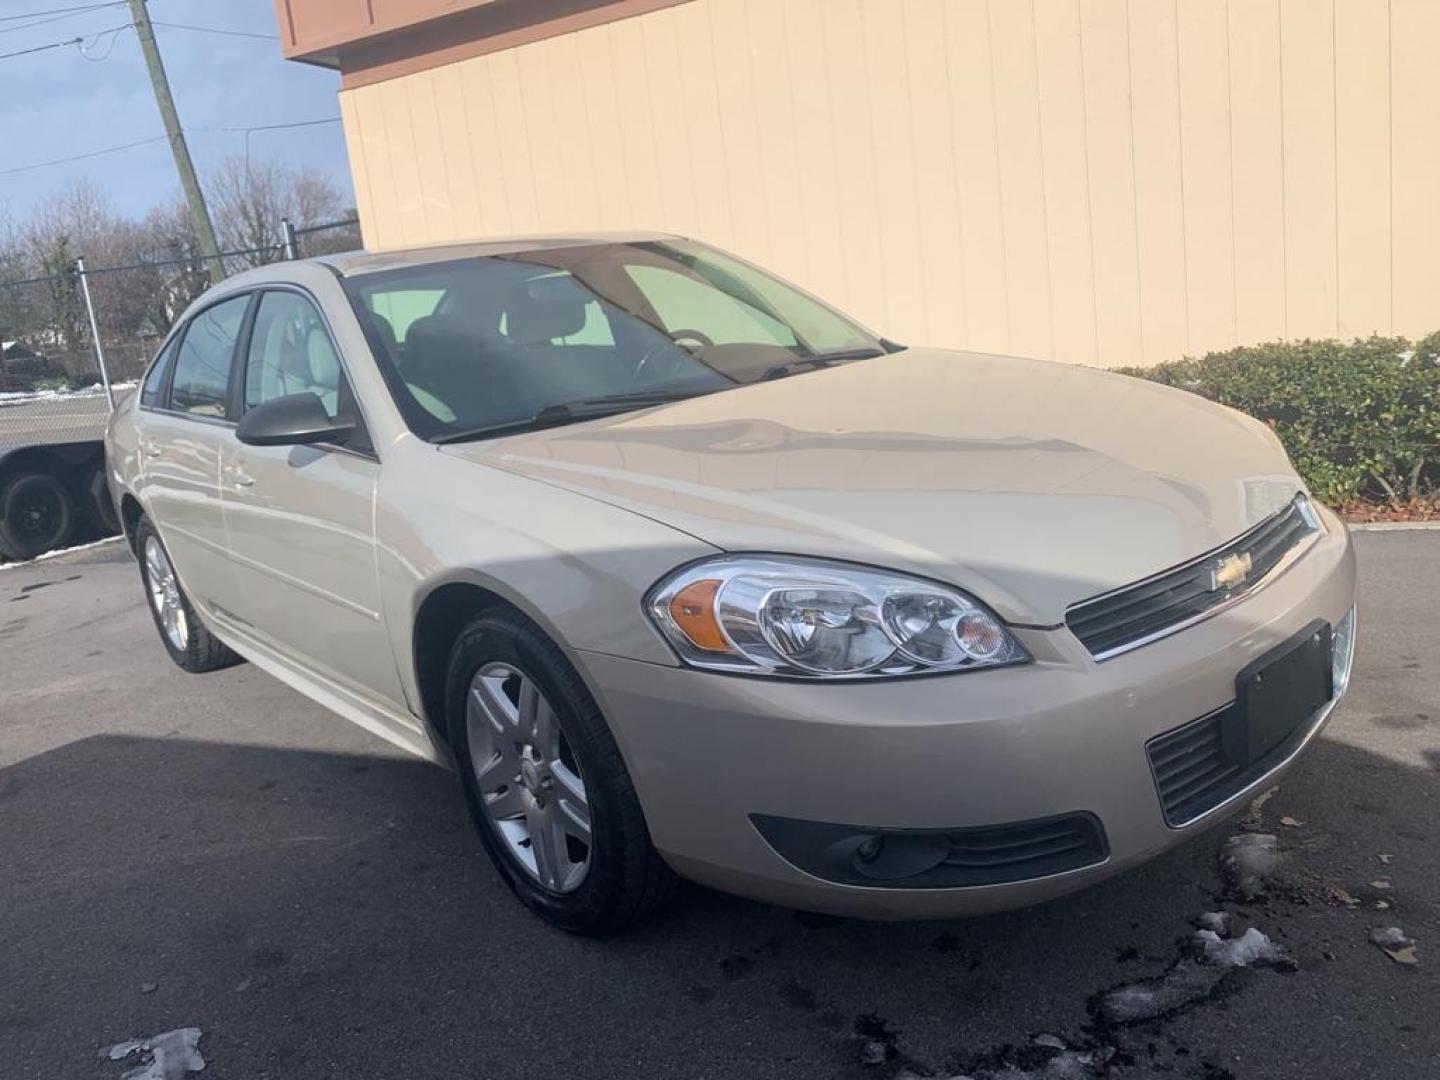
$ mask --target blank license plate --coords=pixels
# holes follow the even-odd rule
[[[1332,630],[1329,624],[1319,619],[1297,635],[1248,666],[1236,678],[1236,704],[1222,734],[1228,758],[1238,763],[1249,764],[1263,758],[1286,740],[1332,697]]]

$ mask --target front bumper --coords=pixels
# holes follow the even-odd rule
[[[726,676],[584,652],[578,658],[611,723],[630,770],[656,847],[681,875],[716,888],[788,906],[872,918],[948,917],[1024,906],[1070,892],[1144,861],[1227,816],[1282,773],[1323,726],[1332,706],[1324,707],[1278,765],[1179,829],[1166,824],[1145,743],[1217,710],[1234,700],[1236,673],[1319,618],[1335,625],[1354,607],[1355,565],[1348,534],[1335,516],[1322,512],[1327,531],[1307,554],[1262,590],[1204,622],[1130,653],[1097,663],[1066,629],[1016,631],[1036,663],[995,671],[860,683],[812,683]],[[1095,865],[1008,884],[915,888],[836,884],[804,871],[777,853],[755,826],[755,816],[900,830],[957,830],[1091,814],[1102,825],[1107,851]]]

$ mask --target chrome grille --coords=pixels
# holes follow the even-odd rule
[[[1138,647],[1193,624],[1258,589],[1308,547],[1320,533],[1319,521],[1303,493],[1285,508],[1227,544],[1171,570],[1069,607],[1065,623],[1096,659],[1103,660]]]

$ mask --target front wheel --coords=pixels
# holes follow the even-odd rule
[[[211,633],[199,619],[181,585],[162,541],[149,519],[143,516],[136,527],[135,546],[147,599],[158,633],[173,661],[184,670],[194,673],[208,672],[240,663],[241,658]]]
[[[527,906],[559,927],[576,933],[603,934],[622,930],[661,906],[674,891],[675,877],[655,851],[632,784],[606,721],[581,679],[557,647],[526,619],[507,613],[482,616],[467,627],[452,650],[447,679],[447,728],[469,807],[487,852],[506,882]]]

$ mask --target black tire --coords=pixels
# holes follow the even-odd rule
[[[4,484],[0,491],[0,552],[13,559],[29,559],[64,546],[74,532],[77,515],[74,500],[59,479],[45,472],[22,472]]]
[[[108,486],[105,467],[102,462],[88,471],[85,489],[85,515],[98,536],[103,537],[117,535],[121,530],[119,519]]]
[[[482,615],[463,630],[452,650],[447,673],[446,713],[447,731],[471,814],[486,850],[506,883],[531,910],[565,931],[596,936],[620,932],[666,905],[679,881],[654,848],[633,784],[605,719],[585,685],[561,651],[532,622],[512,612]],[[484,810],[466,731],[466,702],[472,680],[484,665],[497,662],[515,666],[532,678],[553,707],[558,725],[583,778],[592,836],[589,867],[578,887],[566,894],[548,890],[525,870]]]
[[[154,542],[169,565],[169,554],[154,527],[147,517],[142,516],[137,524],[135,535],[135,549],[139,564],[146,605],[151,614],[161,641],[174,662],[186,672],[203,673],[228,667],[242,662],[243,658],[220,641],[204,626],[177,579],[174,584],[176,598],[185,617],[185,631],[183,647],[173,641],[151,596],[151,570],[147,556],[149,544]]]

